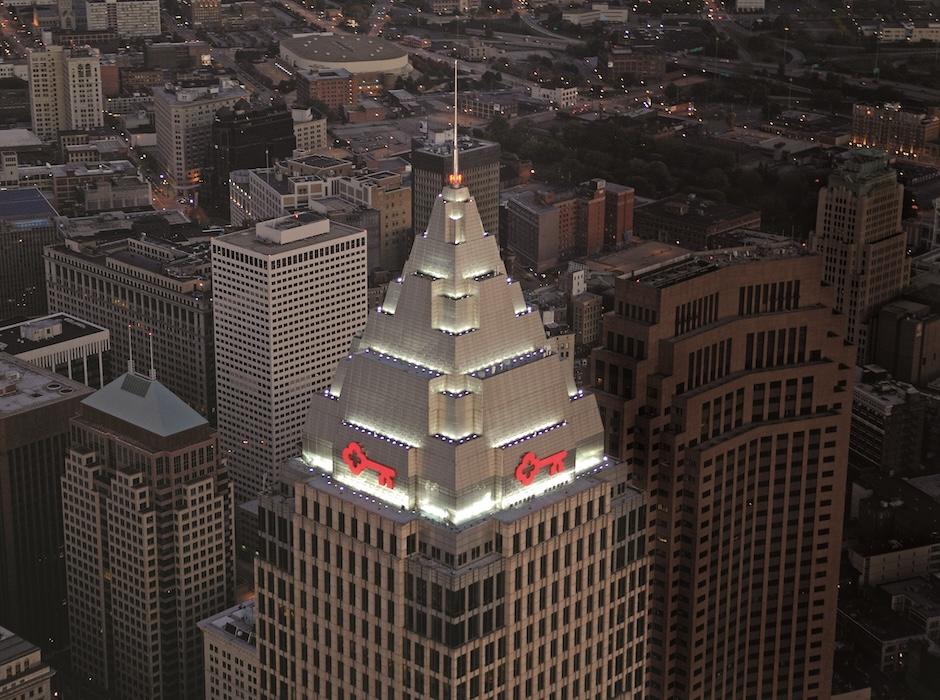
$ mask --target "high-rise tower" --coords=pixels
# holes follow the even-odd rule
[[[300,454],[302,430],[312,395],[327,386],[337,362],[348,353],[353,336],[363,328],[367,312],[367,232],[308,211],[260,223],[253,229],[218,237],[212,240],[213,302],[220,439],[236,482],[238,502],[254,499],[284,461]]]
[[[231,606],[234,594],[233,488],[218,452],[216,434],[208,422],[152,377],[135,373],[132,369],[80,403],[80,414],[70,422],[71,443],[62,480],[66,564],[73,669],[117,700],[193,700],[203,697],[203,656],[198,621]]]
[[[843,340],[844,318],[832,313],[831,290],[820,284],[822,260],[794,242],[693,254],[616,280],[615,309],[604,317],[603,346],[591,355],[591,378],[605,425],[608,454],[623,459],[636,481],[650,492],[650,540],[656,565],[649,625],[650,696],[665,699],[829,698],[852,392],[851,377],[854,349]]]
[[[448,184],[436,201],[425,234],[417,237],[401,277],[390,286],[383,306],[371,316],[359,343],[339,365],[330,388],[315,398],[304,434],[304,458],[293,463],[299,475],[284,492],[264,498],[259,516],[263,543],[257,581],[262,694],[267,698],[456,698],[641,697],[643,684],[647,565],[644,547],[645,500],[619,480],[603,455],[601,423],[593,397],[579,393],[559,356],[551,353],[538,312],[526,306],[519,284],[506,277],[494,232],[485,232],[473,198],[465,186],[455,160]]]
[[[834,308],[848,317],[847,340],[857,345],[857,362],[861,365],[868,361],[868,324],[878,306],[890,300],[907,285],[910,275],[910,261],[907,256],[907,238],[901,227],[904,186],[897,181],[897,174],[888,164],[884,155],[860,152],[848,156],[830,177],[827,186],[820,190],[816,226],[812,241],[814,249],[825,257],[823,280],[835,289]]]

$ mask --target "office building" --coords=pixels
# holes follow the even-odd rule
[[[147,37],[161,35],[160,0],[85,0],[87,30],[92,31],[114,31],[120,37]]]
[[[883,368],[871,365],[864,367],[860,380],[855,384],[850,439],[850,461],[856,469],[874,470],[890,476],[915,476],[925,471],[923,463],[925,436],[927,425],[927,397],[910,384],[893,380]]]
[[[414,142],[412,154],[413,224],[416,235],[422,235],[427,227],[431,212],[452,169],[453,156],[452,131],[430,132],[425,142]],[[461,138],[458,144],[464,186],[468,188],[475,201],[486,232],[497,236],[499,229],[500,156],[501,152],[499,144],[475,139]]]
[[[342,68],[334,69],[298,69],[295,74],[297,83],[297,98],[300,103],[306,105],[320,104],[337,114],[344,108],[358,103],[360,87],[360,80],[357,76]]]
[[[575,340],[578,345],[590,347],[597,343],[600,336],[602,309],[602,296],[586,291],[573,297],[570,302],[570,317],[571,329],[575,336]]]
[[[366,232],[307,211],[257,224],[255,228],[218,237],[212,240],[212,266],[219,428],[222,447],[236,482],[236,494],[239,502],[253,499],[269,483],[282,463],[300,453],[301,433],[313,393],[327,387],[338,359],[348,353],[353,337],[365,325],[367,297]]]
[[[62,558],[63,534],[61,480],[68,443],[69,420],[76,411],[78,402],[92,393],[91,389],[4,353],[0,353],[0,494],[3,500],[0,509],[0,623],[45,649],[62,652],[68,645],[65,566]],[[0,674],[0,689],[5,677]]]
[[[243,99],[228,107],[223,107],[216,112],[211,129],[212,143],[211,148],[215,193],[221,202],[228,200],[228,186],[229,174],[234,170],[266,167],[276,160],[293,154],[296,144],[292,114],[282,103],[265,106],[255,105]]]
[[[126,373],[82,401],[69,429],[71,438],[62,484],[72,670],[115,700],[193,700],[204,698],[202,645],[198,622],[232,605],[234,597],[234,507],[232,485],[219,451],[216,434],[207,421],[155,379],[153,368],[146,376],[136,372],[131,362]]]
[[[598,61],[598,70],[605,79],[611,81],[627,78],[635,80],[648,79],[657,79],[663,77],[666,72],[666,63],[665,54],[660,51],[646,47],[637,47],[617,45],[610,45],[602,51]]]
[[[28,53],[30,100],[33,132],[40,138],[48,142],[56,140],[59,130],[84,130],[103,126],[103,103],[101,77],[101,56],[97,49],[86,47],[75,47],[67,48],[53,45],[39,49],[30,49]]]
[[[327,125],[327,120],[317,112],[308,107],[295,107],[291,109],[295,142],[295,154],[305,154],[328,146]]]
[[[106,368],[109,362],[110,332],[105,328],[63,313],[56,313],[51,315],[0,328],[0,351],[96,389],[103,387],[106,380]]]
[[[213,166],[212,129],[216,114],[222,107],[232,107],[248,95],[236,82],[222,78],[217,84],[191,86],[169,85],[153,89],[155,123],[157,138],[157,159],[167,172],[170,180],[177,190],[191,189],[208,182],[209,174]]]
[[[635,192],[633,188],[615,183],[607,182],[605,189],[606,202],[605,219],[605,245],[612,247],[618,247],[629,240],[629,236],[634,228],[634,218]]]
[[[565,361],[551,353],[539,313],[526,306],[520,286],[507,278],[495,236],[486,234],[473,198],[456,172],[434,206],[424,235],[418,235],[400,280],[391,282],[382,308],[371,315],[360,342],[340,364],[328,389],[314,397],[304,434],[303,458],[291,462],[281,485],[266,496],[259,511],[263,555],[257,558],[257,599],[261,669],[260,697],[482,698],[627,697],[644,687],[647,570],[644,497],[617,478],[620,473],[602,454],[603,431],[593,397],[577,391]]]
[[[184,16],[193,26],[209,26],[218,25],[221,21],[221,4],[220,0],[181,0],[180,6]]]
[[[735,0],[734,6],[736,12],[742,13],[759,12],[763,12],[765,9],[765,0]]]
[[[43,662],[41,652],[39,648],[7,629],[0,627],[0,700],[21,700],[25,698],[34,698],[44,700],[53,698],[52,681],[55,671],[47,664]]]
[[[221,700],[256,700],[259,696],[259,675],[260,665],[257,642],[258,633],[254,600],[249,600],[199,622],[203,637],[206,697]]]
[[[101,211],[114,211],[120,209],[152,209],[152,192],[149,181],[144,178],[133,164],[125,159],[107,162],[50,164],[17,167],[17,183],[19,187],[36,187],[41,191],[60,214],[67,216],[80,216]]]
[[[37,316],[47,313],[46,288],[42,265],[43,247],[59,242],[60,238],[55,225],[56,212],[40,191],[32,187],[10,190],[0,189],[0,319]]]
[[[847,317],[846,339],[857,345],[857,362],[864,365],[868,357],[868,324],[880,305],[892,299],[907,285],[910,274],[910,262],[907,256],[905,235],[901,227],[904,188],[897,180],[897,172],[889,167],[884,156],[857,152],[845,158],[819,193],[816,227],[811,238],[811,245],[825,260],[823,280],[835,289],[834,309]]]
[[[564,10],[561,15],[563,20],[582,27],[590,27],[597,23],[616,23],[625,24],[629,16],[629,8],[622,6],[611,7],[607,2],[591,2],[585,5]]]
[[[853,105],[851,143],[856,146],[881,150],[893,155],[916,157],[926,155],[928,144],[940,140],[940,118],[937,114],[905,109],[898,103],[886,103],[882,105],[859,103]]]
[[[687,255],[616,279],[614,310],[603,317],[602,347],[593,352],[588,370],[605,427],[607,454],[624,461],[633,481],[651,492],[650,542],[655,559],[648,653],[651,695],[670,699],[802,697],[828,698],[831,673],[852,390],[853,348],[845,343],[841,318],[832,313],[831,290],[821,284],[823,260],[795,242]]]
[[[506,246],[518,255],[524,264],[541,273],[569,259],[580,256],[593,256],[601,252],[606,245],[615,246],[623,242],[628,223],[632,229],[633,205],[633,190],[598,178],[582,183],[572,190],[554,191],[550,190],[527,191],[512,195],[506,200]]]
[[[635,235],[640,238],[673,244],[693,250],[703,250],[716,247],[712,239],[716,236],[737,229],[761,229],[761,211],[735,205],[707,200],[692,194],[677,194],[637,208],[634,213]]]
[[[940,346],[940,286],[935,275],[928,273],[914,277],[910,285],[898,297],[882,306],[873,320],[872,328],[873,336],[871,343],[873,361],[878,365],[885,368],[893,378],[924,388],[940,376],[940,355],[935,349]]]
[[[152,340],[154,364],[162,382],[200,414],[215,421],[215,378],[209,256],[206,243],[170,242],[153,235],[134,233],[132,237],[109,241],[70,239],[45,251],[46,278],[50,311],[70,314],[107,329],[111,338],[111,362],[105,370],[110,378],[121,374],[131,357],[148,358]]]

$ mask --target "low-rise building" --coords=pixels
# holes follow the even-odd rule
[[[573,86],[546,87],[536,86],[531,89],[531,95],[533,98],[545,101],[555,107],[563,109],[572,107],[576,105],[578,101],[578,88]]]
[[[876,586],[886,583],[940,572],[940,543],[904,543],[893,539],[885,548],[876,543],[860,542],[849,543],[847,549],[848,558],[854,569],[859,572],[859,583],[865,586]]]
[[[863,662],[871,663],[885,673],[903,670],[905,653],[926,642],[926,634],[914,623],[898,615],[888,605],[859,603],[840,603],[838,611],[838,622],[840,637],[853,647]]]
[[[940,140],[940,116],[934,112],[903,109],[900,103],[886,103],[882,105],[859,103],[853,106],[852,121],[851,144],[860,147],[880,149],[894,155],[917,157],[925,154],[929,144]]]
[[[205,697],[217,700],[253,700],[260,696],[259,660],[256,641],[255,600],[249,600],[199,622],[198,626],[202,633],[205,674]]]
[[[126,160],[90,163],[51,164],[18,167],[18,187],[35,187],[44,193],[60,214],[68,216],[90,214],[101,211],[152,208],[152,191],[149,181],[144,178],[133,164]]]
[[[496,116],[509,119],[518,115],[518,96],[513,90],[502,90],[504,91],[484,92],[467,91],[459,93],[458,101],[459,110],[465,114],[482,119],[489,120]]]
[[[0,700],[24,700],[28,699],[47,700],[53,699],[52,682],[55,671],[43,661],[40,649],[36,646],[7,629],[0,627]]]
[[[940,353],[935,352],[940,343],[940,278],[930,273],[914,277],[910,287],[897,298],[881,307],[874,319],[871,327],[873,360],[891,374],[896,379],[922,387],[940,377]]]
[[[656,79],[664,76],[666,71],[665,55],[657,50],[642,48],[637,48],[618,45],[611,45],[601,52],[598,61],[598,70],[605,79],[611,81],[618,80],[622,78],[641,79]]]
[[[629,16],[629,10],[627,6],[617,6],[611,7],[608,3],[593,2],[588,5],[562,10],[562,19],[578,26],[590,26],[597,22],[604,23],[627,23]]]
[[[303,69],[296,69],[295,74],[297,85],[297,98],[300,103],[306,105],[312,105],[321,104],[333,111],[337,112],[347,105],[352,105],[357,103],[360,91],[360,81],[358,77],[347,70],[342,68],[317,70]]]
[[[108,329],[63,313],[58,313],[0,328],[0,351],[75,380],[94,388],[102,388],[108,379],[106,372],[110,342],[110,333]]]
[[[635,233],[638,237],[677,245],[694,250],[704,250],[715,247],[710,239],[719,234],[741,228],[759,229],[761,225],[761,212],[732,204],[714,202],[691,194],[678,194],[637,208],[634,214]]]
[[[880,589],[888,597],[891,609],[901,614],[919,627],[931,641],[940,642],[940,578],[936,575],[932,575],[896,581],[882,585]]]
[[[926,411],[926,400],[923,394],[910,384],[891,379],[883,368],[868,365],[863,370],[861,380],[855,384],[851,427],[849,461],[859,469],[875,470],[890,475],[904,476],[920,473],[925,468],[922,464]]]
[[[295,141],[296,142],[294,155],[306,154],[317,149],[326,148],[328,144],[327,129],[327,119],[309,107],[294,107],[291,111]]]
[[[464,60],[474,62],[481,62],[486,60],[487,54],[487,47],[483,42],[476,38],[472,38],[467,41],[456,44],[457,55]]]

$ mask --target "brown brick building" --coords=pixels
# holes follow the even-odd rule
[[[636,483],[651,493],[650,545],[656,560],[649,649],[649,689],[654,697],[688,700],[711,698],[829,698],[846,464],[852,391],[850,373],[855,351],[843,338],[844,319],[833,315],[831,292],[820,284],[823,261],[794,244],[690,255],[636,276],[617,279],[615,309],[604,317],[602,335],[605,346],[594,351],[589,371],[605,426],[607,455],[625,461]]]
[[[315,103],[321,103],[332,111],[339,112],[343,107],[357,104],[360,92],[360,82],[358,77],[344,69],[326,69],[318,71],[306,70],[300,70],[296,71],[297,91],[297,98],[302,104],[309,105]]]
[[[703,250],[714,247],[712,238],[719,234],[741,228],[759,229],[761,224],[761,212],[736,205],[707,200],[692,194],[677,194],[638,208],[635,213],[635,232],[638,237],[677,245],[695,250]]]

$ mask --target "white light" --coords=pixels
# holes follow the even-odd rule
[[[404,490],[392,489],[367,481],[360,476],[356,476],[346,473],[340,473],[335,476],[336,480],[349,486],[354,489],[368,494],[384,502],[397,507],[410,508],[410,497]]]
[[[530,486],[525,487],[518,489],[513,493],[503,498],[501,504],[501,508],[510,508],[522,501],[530,498],[539,496],[549,490],[556,487],[570,482],[574,480],[575,476],[574,472],[570,471],[563,471],[558,474],[545,478],[540,479]]]
[[[305,463],[328,473],[333,473],[333,464],[332,459],[306,451],[303,451],[302,456]]]
[[[493,510],[496,505],[491,493],[487,493],[484,497],[473,503],[461,509],[454,511],[452,515],[452,523],[457,524],[479,517]]]
[[[448,510],[439,506],[433,504],[430,502],[426,501],[419,504],[419,508],[422,512],[424,514],[432,518],[445,521],[449,519],[449,514]]]

